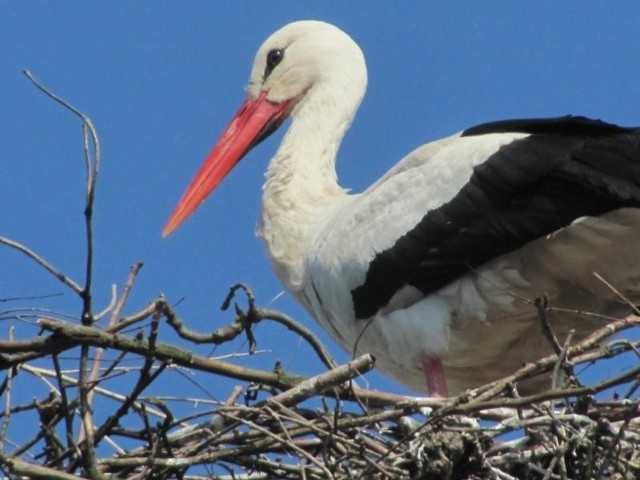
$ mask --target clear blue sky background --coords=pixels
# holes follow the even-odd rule
[[[640,4],[634,1],[492,2],[210,2],[204,1],[2,2],[0,11],[0,234],[26,244],[78,281],[82,281],[84,262],[83,210],[84,168],[79,120],[37,91],[20,72],[25,68],[92,118],[101,136],[103,161],[95,213],[96,245],[95,283],[97,311],[108,303],[112,282],[122,286],[130,265],[139,260],[146,262],[125,313],[132,313],[163,292],[172,303],[184,298],[178,311],[191,328],[208,331],[233,319],[217,309],[231,284],[242,280],[254,288],[259,304],[282,310],[302,321],[320,334],[340,361],[347,358],[286,294],[271,302],[283,290],[272,273],[261,243],[254,235],[258,215],[263,172],[282,135],[280,131],[253,151],[199,211],[168,240],[161,240],[160,231],[193,174],[243,98],[243,91],[256,48],[274,29],[298,19],[320,19],[335,23],[351,34],[366,54],[369,70],[369,92],[341,150],[338,168],[343,185],[360,191],[416,146],[484,121],[507,118],[582,114],[625,125],[640,124]],[[33,305],[78,315],[81,303],[50,276],[17,253],[2,246],[0,250],[0,298],[65,292],[61,298],[0,304],[1,309]],[[269,368],[280,358],[287,369],[307,373],[319,372],[321,367],[295,336],[269,323],[257,328],[258,347],[269,352],[238,362]],[[399,386],[376,375],[368,375],[372,387],[402,392]],[[19,338],[34,334],[37,329],[20,324]],[[225,398],[229,391],[209,384],[211,394]],[[229,350],[205,347],[197,352],[216,355]],[[6,337],[9,322],[0,323],[1,336]]]

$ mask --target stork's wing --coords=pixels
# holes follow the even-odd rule
[[[356,318],[369,318],[387,303],[400,288],[409,284],[427,295],[478,266],[570,224],[579,217],[599,215],[623,207],[640,207],[640,129],[629,129],[579,117],[563,117],[549,120],[517,120],[481,125],[466,131],[421,163],[414,158],[412,167],[405,169],[400,165],[391,172],[357,200],[364,205],[355,205],[356,216],[370,215],[367,222],[352,221],[365,236],[371,236],[362,230],[377,225],[383,239],[368,255],[364,276],[350,287]],[[439,192],[439,200],[419,189]],[[403,186],[414,199],[402,198]],[[409,206],[423,213],[407,212]],[[390,195],[394,190],[398,196],[394,199]]]

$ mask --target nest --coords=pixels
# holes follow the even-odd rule
[[[0,363],[6,374],[1,390],[6,399],[2,434],[6,434],[9,422],[34,429],[24,443],[10,445],[5,435],[0,460],[6,473],[29,478],[208,478],[248,479],[267,478],[351,479],[356,478],[430,479],[538,479],[637,478],[640,473],[640,401],[637,396],[640,366],[590,386],[582,386],[569,376],[563,385],[526,397],[517,396],[517,384],[532,377],[608,360],[632,352],[637,356],[637,342],[606,340],[613,333],[639,327],[640,319],[635,315],[609,324],[580,343],[518,370],[511,376],[455,398],[443,400],[403,396],[357,388],[357,378],[374,367],[375,360],[367,354],[308,379],[290,375],[277,366],[271,371],[255,370],[204,357],[160,341],[162,327],[169,327],[187,342],[230,342],[249,333],[257,322],[276,321],[304,336],[327,364],[332,360],[314,336],[284,314],[251,306],[246,312],[238,309],[232,323],[205,336],[188,330],[164,298],[159,298],[142,310],[107,327],[74,323],[48,317],[37,319],[44,334],[25,342],[2,341]],[[198,370],[200,383],[215,384],[222,376],[236,382],[226,401],[181,418],[173,412],[169,402],[146,394],[171,368]],[[21,376],[32,383],[49,379],[50,395],[23,405],[11,402],[11,387]],[[131,382],[126,392],[102,387],[127,359],[140,367],[125,371]],[[84,375],[63,375],[59,359],[63,351],[78,351],[79,362],[85,362]],[[98,375],[87,372],[87,364],[101,361],[94,348],[118,354]],[[132,335],[122,334],[123,329],[145,320],[149,326]],[[109,399],[98,416],[93,395]],[[601,393],[621,389],[626,393],[608,398]],[[212,405],[203,398],[184,398],[188,402]],[[36,359],[47,360],[49,368],[35,366]],[[38,422],[28,420],[37,414]]]

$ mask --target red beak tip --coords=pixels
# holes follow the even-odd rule
[[[165,239],[175,230],[176,226],[174,225],[170,222],[168,222],[165,226],[162,231],[162,238]]]

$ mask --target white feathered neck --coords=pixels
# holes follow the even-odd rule
[[[293,108],[291,124],[276,154],[270,162],[263,191],[263,204],[258,234],[263,238],[278,275],[286,287],[295,291],[303,287],[305,279],[304,263],[306,249],[311,237],[349,197],[338,184],[335,166],[336,155],[343,137],[350,125],[365,92],[367,79],[364,57],[358,46],[340,30],[333,27],[314,37],[313,54],[306,57],[297,53],[298,64],[288,66],[303,76],[308,72],[310,86]],[[274,42],[273,36],[265,43]]]

